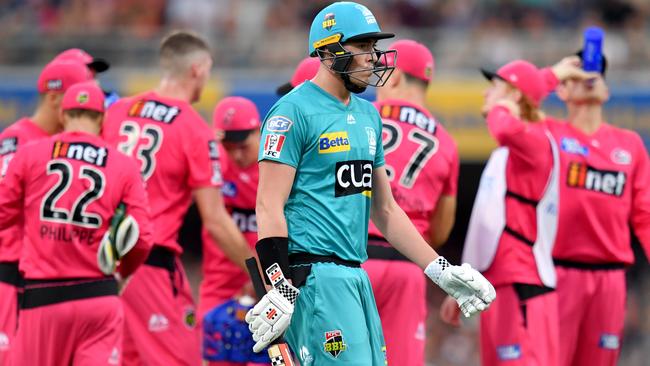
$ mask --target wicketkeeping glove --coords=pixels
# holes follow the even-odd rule
[[[440,256],[430,263],[425,270],[425,273],[429,278],[457,301],[465,317],[469,317],[479,312],[487,309],[489,305],[496,298],[496,291],[490,282],[482,275],[468,264],[464,264],[460,266],[451,265],[445,258]]]
[[[246,315],[245,320],[249,325],[249,329],[253,335],[253,339],[256,343],[253,348],[253,352],[260,352],[283,333],[288,328],[294,309],[294,305],[275,288],[265,294],[260,300]]]
[[[132,216],[126,214],[126,204],[120,203],[116,209],[110,224],[99,245],[97,261],[100,269],[104,274],[109,275],[114,274],[119,259],[128,253],[136,244],[139,236],[139,226]]]

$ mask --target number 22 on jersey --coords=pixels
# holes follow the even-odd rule
[[[130,156],[135,157],[140,161],[140,171],[143,178],[146,182],[150,178],[154,171],[156,166],[156,154],[162,145],[163,139],[163,133],[162,129],[154,124],[144,124],[142,127],[137,123],[133,121],[124,121],[120,127],[120,135],[126,137],[126,141],[122,142],[117,145],[117,149],[123,153]]]

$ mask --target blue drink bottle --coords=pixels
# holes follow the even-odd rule
[[[598,27],[589,27],[584,32],[584,43],[582,57],[583,68],[585,71],[600,72],[602,71],[602,44],[604,36],[604,31]]]

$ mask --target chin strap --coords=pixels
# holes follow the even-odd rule
[[[339,74],[341,77],[343,81],[345,88],[349,91],[356,94],[363,93],[367,88],[367,86],[360,86],[352,82],[349,74]]]

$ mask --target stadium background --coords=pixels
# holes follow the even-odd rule
[[[99,77],[105,89],[117,91],[121,95],[130,95],[154,86],[157,80],[156,68],[157,46],[162,36],[171,29],[192,29],[207,37],[214,49],[215,65],[212,79],[197,107],[209,121],[213,107],[222,96],[239,95],[253,99],[263,115],[276,100],[275,88],[289,79],[293,68],[306,54],[308,28],[315,13],[331,1],[275,0],[0,0],[0,129],[33,111],[37,98],[35,87],[37,76],[43,65],[64,48],[78,47],[108,60],[113,67]],[[472,203],[484,162],[494,145],[479,113],[485,82],[477,71],[478,66],[494,67],[516,58],[526,58],[539,66],[551,64],[581,47],[581,31],[588,25],[601,25],[606,31],[605,51],[610,63],[607,78],[613,96],[606,106],[608,122],[638,131],[650,149],[650,1],[639,0],[361,0],[374,12],[383,29],[397,33],[398,37],[416,39],[430,47],[436,60],[435,78],[428,95],[429,108],[447,128],[458,142],[462,162],[461,167],[456,225],[448,242],[441,250],[442,254],[458,262]],[[620,365],[643,365],[650,359],[650,269],[636,242],[637,264],[629,272],[628,311]],[[477,365],[476,320],[470,320],[458,331],[443,325],[436,319],[442,293],[431,286],[429,293],[430,313],[427,329],[427,359],[431,365]],[[198,214],[191,208],[180,238],[186,249],[184,257],[196,285],[200,271],[200,239]],[[561,105],[553,95],[545,104],[545,111],[556,116],[565,115]],[[371,99],[375,96],[370,92],[363,95]]]

